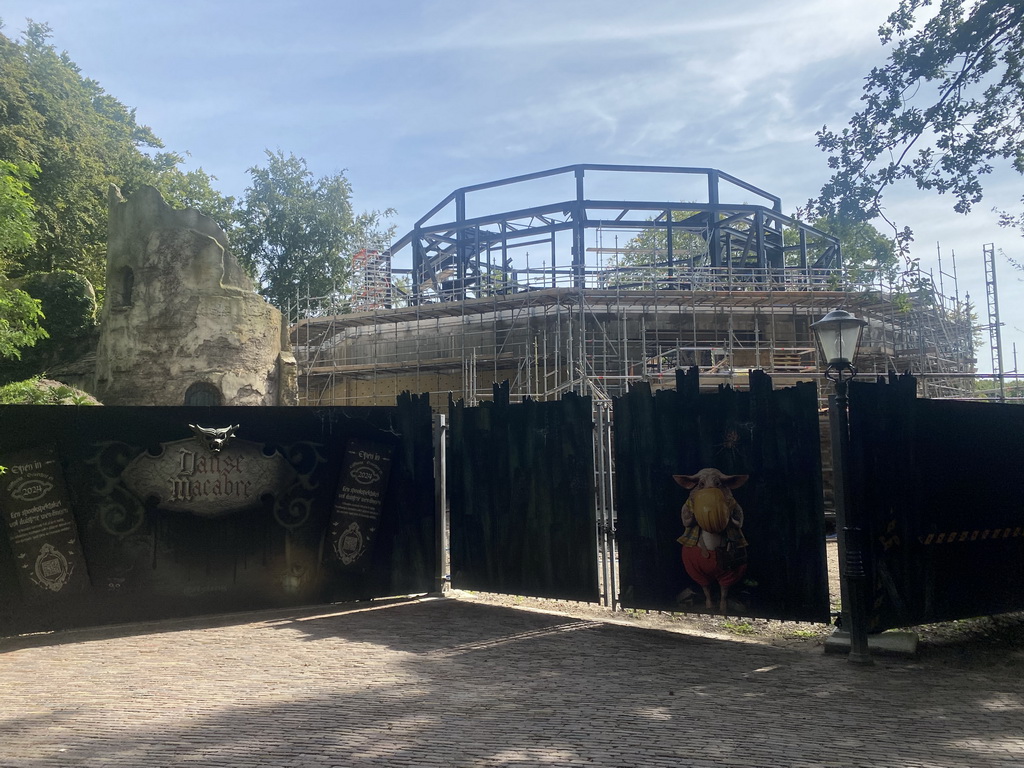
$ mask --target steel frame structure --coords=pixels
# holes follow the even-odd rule
[[[393,259],[412,251],[412,302],[457,301],[526,290],[523,275],[546,274],[545,287],[588,287],[587,276],[595,264],[588,263],[587,230],[632,231],[654,230],[663,233],[664,245],[659,261],[661,288],[687,288],[692,271],[703,268],[739,275],[742,270],[751,270],[749,281],[789,283],[786,272],[837,271],[842,267],[839,241],[821,231],[782,214],[781,199],[723,171],[707,168],[580,164],[459,188],[438,203],[386,252]],[[644,174],[697,180],[705,192],[703,201],[612,200],[588,196],[587,180],[597,174]],[[573,182],[574,196],[539,205],[477,216],[467,215],[474,195],[536,181],[561,179]],[[549,254],[541,271],[516,262],[514,255],[531,246]],[[679,232],[698,236],[704,244],[699,253],[676,254],[676,242]],[[757,199],[754,204],[733,201],[737,193]],[[569,249],[559,247],[559,236],[571,238]]]
[[[433,406],[442,408],[451,392],[471,403],[487,398],[492,384],[509,379],[512,399],[549,399],[569,390],[595,395],[600,402],[621,393],[634,381],[669,382],[675,367],[699,366],[704,385],[735,384],[750,368],[762,369],[783,382],[815,377],[820,368],[810,323],[835,307],[848,307],[871,321],[858,365],[864,373],[911,370],[919,377],[922,396],[969,397],[975,370],[970,305],[942,295],[924,274],[916,282],[933,288],[904,305],[898,289],[883,283],[847,285],[837,240],[781,213],[780,198],[714,169],[643,166],[575,165],[462,188],[448,195],[387,250],[372,256],[372,286],[349,313],[340,314],[331,299],[299,298],[291,337],[299,362],[300,400],[307,404],[370,404],[390,401],[400,390],[430,392]],[[587,186],[629,177],[644,183],[653,175],[669,180],[672,190],[704,191],[700,202],[604,199]],[[507,205],[510,189],[538,200],[536,182],[558,187],[550,202],[530,207]],[[378,272],[411,255],[409,292],[398,291],[390,275]],[[761,203],[736,202],[737,193]]]

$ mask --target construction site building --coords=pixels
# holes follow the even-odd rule
[[[350,312],[338,314],[326,300],[308,296],[293,308],[292,342],[299,362],[300,403],[310,405],[389,405],[400,392],[429,393],[434,407],[446,407],[450,395],[471,404],[491,398],[493,385],[508,380],[511,400],[556,398],[569,391],[591,395],[600,403],[625,392],[631,382],[648,381],[654,388],[674,386],[676,368],[699,367],[703,387],[725,384],[745,388],[749,369],[766,370],[780,386],[819,378],[823,368],[810,325],[832,309],[845,308],[868,321],[857,366],[861,376],[909,371],[917,375],[922,397],[966,397],[972,394],[975,366],[971,307],[956,296],[943,296],[931,281],[917,275],[912,292],[895,288],[876,275],[844,269],[840,241],[782,213],[780,199],[724,172],[706,168],[576,165],[458,189],[438,204],[387,251],[357,253],[354,265],[359,281]],[[404,261],[413,267],[399,272],[390,266]],[[668,193],[650,194],[656,180]]]

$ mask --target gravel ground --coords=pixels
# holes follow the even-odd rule
[[[828,625],[754,618],[726,617],[706,614],[627,610],[612,611],[596,604],[508,595],[453,590],[452,597],[498,605],[557,613],[570,616],[727,639],[820,652],[833,628]],[[1018,674],[1024,673],[1024,612],[907,628],[919,636],[918,658],[924,662],[968,667],[989,668],[1009,665]],[[830,540],[827,544],[831,607],[835,613],[840,605],[838,550],[835,540]]]

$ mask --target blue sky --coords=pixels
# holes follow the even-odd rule
[[[27,18],[52,25],[52,42],[153,129],[170,150],[190,153],[190,163],[216,176],[222,193],[240,196],[248,183],[247,167],[263,163],[267,147],[301,155],[318,176],[346,170],[358,209],[396,208],[399,234],[450,192],[462,186],[575,163],[652,164],[719,168],[781,197],[787,214],[813,196],[827,176],[826,157],[814,146],[816,129],[843,126],[857,105],[864,75],[886,55],[875,33],[896,0],[659,1],[559,0],[330,0],[283,2],[220,0],[5,0],[0,11],[7,36],[18,36]],[[947,272],[956,253],[960,295],[969,292],[984,319],[986,313],[982,245],[989,243],[1024,262],[1024,238],[997,227],[992,207],[1016,208],[1021,194],[1021,177],[1006,171],[990,178],[984,200],[969,217],[953,213],[951,200],[902,185],[886,198],[889,215],[916,231],[915,253],[926,268],[935,267],[936,244],[940,243]],[[1011,368],[1014,340],[1024,363],[1024,285],[1006,260],[998,261],[1005,367]],[[979,349],[980,367],[989,370],[990,351]]]

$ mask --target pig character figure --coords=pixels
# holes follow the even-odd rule
[[[682,545],[682,559],[686,572],[703,590],[706,600],[706,609],[715,610],[710,586],[713,581],[719,585],[719,613],[726,614],[729,588],[743,577],[747,567],[746,559],[747,543],[741,531],[745,514],[731,492],[747,481],[749,475],[727,475],[715,468],[705,468],[692,475],[673,475],[674,481],[691,492],[681,511],[684,534],[678,540]]]

